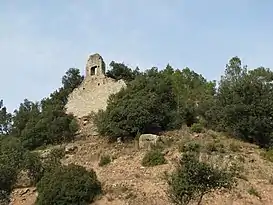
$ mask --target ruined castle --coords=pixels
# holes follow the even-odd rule
[[[85,70],[85,77],[83,81],[79,87],[74,89],[68,98],[68,102],[66,105],[66,112],[74,114],[79,119],[89,115],[93,112],[96,112],[101,109],[105,110],[107,105],[107,101],[110,95],[116,93],[121,90],[121,88],[126,86],[125,82],[122,80],[117,81],[111,78],[105,76],[105,64],[103,59],[100,55],[96,53],[97,54],[90,55],[87,62]]]

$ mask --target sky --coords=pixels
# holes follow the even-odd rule
[[[61,78],[70,67],[79,68],[83,75],[86,62],[89,55],[95,53],[101,53],[107,65],[113,60],[117,62],[122,62],[134,68],[138,66],[143,70],[155,66],[162,70],[168,63],[175,68],[182,69],[186,66],[201,74],[209,80],[218,80],[224,72],[225,66],[233,56],[239,56],[243,62],[251,68],[261,66],[273,68],[273,1],[269,0],[168,0],[51,0],[45,1],[25,0],[0,0],[0,99],[4,99],[4,105],[12,112],[26,98],[33,101],[39,101],[61,86]]]

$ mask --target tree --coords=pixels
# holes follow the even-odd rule
[[[79,86],[82,82],[84,78],[81,74],[80,76],[80,70],[75,68],[70,68],[65,74],[62,78],[62,80],[63,88],[69,90],[71,93],[73,89]]]
[[[222,188],[231,189],[235,185],[234,174],[226,170],[218,168],[214,168],[210,165],[199,161],[195,154],[189,153],[185,153],[177,168],[171,175],[168,179],[169,189],[169,196],[173,203],[179,205],[184,205],[188,204],[192,201],[198,200],[198,205],[202,203],[203,196],[215,190],[218,190]]]
[[[20,141],[16,138],[12,137],[3,137],[5,138],[0,138],[0,202],[5,199],[9,198],[9,195],[12,190],[12,187],[16,181],[17,175],[22,168],[23,166],[24,156],[25,150],[22,145]]]
[[[226,68],[225,74],[221,79],[214,105],[208,111],[206,114],[207,121],[210,121],[213,126],[217,128],[221,127],[221,131],[226,131],[236,137],[247,141],[252,142],[264,147],[272,146],[273,134],[272,136],[273,124],[271,123],[273,116],[273,86],[272,88],[273,73],[268,69],[262,67],[248,71],[246,65],[242,67],[240,59],[238,57],[234,57],[229,62]]]
[[[69,115],[65,113],[65,106],[67,102],[69,94],[81,83],[83,78],[80,75],[78,69],[69,69],[66,73],[62,78],[63,86],[57,90],[51,93],[49,97],[45,98],[40,102],[35,103],[28,100],[24,100],[20,105],[19,109],[14,112],[12,131],[12,135],[13,135],[21,139],[22,143],[26,148],[30,149],[34,149],[42,145],[55,144],[72,140],[76,133],[78,129],[77,123],[73,115]]]
[[[40,110],[39,103],[35,103],[25,99],[23,103],[20,104],[19,109],[14,111],[13,122],[12,131],[12,135],[19,137],[21,136],[22,132],[26,127],[28,123],[35,123],[38,119],[40,114]]]
[[[116,80],[118,80],[122,79],[126,81],[127,82],[134,80],[135,78],[141,74],[138,67],[134,70],[133,70],[127,66],[123,63],[117,63],[113,61],[110,63],[111,69],[106,72],[106,76],[113,78]]]
[[[168,64],[165,70],[162,71],[163,76],[170,79],[172,83],[172,87],[176,102],[177,106],[176,112],[177,116],[175,124],[186,122],[187,125],[190,126],[197,121],[198,116],[203,116],[205,111],[209,104],[212,100],[215,93],[215,81],[207,81],[202,75],[198,74],[186,67],[185,69],[181,70],[175,70]]]
[[[3,135],[8,135],[10,132],[11,127],[12,123],[12,117],[11,113],[8,113],[6,107],[4,107],[3,102],[3,100],[0,100],[0,138],[2,134]]]
[[[45,173],[45,174],[42,178],[37,185],[37,190],[39,194],[36,203],[38,205],[54,205],[52,204],[66,205],[79,204],[86,205],[94,201],[95,196],[101,193],[101,185],[97,178],[95,171],[92,170],[89,172],[83,167],[76,165],[70,164],[72,165],[58,167],[50,172]]]
[[[152,69],[142,76],[137,77],[137,78],[129,83],[126,89],[122,89],[119,93],[111,96],[108,101],[108,105],[106,111],[100,111],[95,118],[95,123],[97,126],[99,131],[102,135],[114,138],[121,136],[129,136],[134,137],[137,133],[152,132],[156,132],[159,130],[165,130],[169,125],[172,120],[171,111],[176,107],[171,87],[171,82],[167,79],[162,78],[158,71]]]

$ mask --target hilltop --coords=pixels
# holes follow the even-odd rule
[[[14,113],[8,113],[2,100],[0,106],[0,203],[20,205],[27,204],[44,205],[57,204],[132,204],[199,204],[270,204],[272,199],[273,125],[273,73],[270,69],[261,67],[251,70],[243,65],[239,57],[233,57],[226,66],[225,72],[216,88],[216,81],[210,81],[189,68],[175,69],[168,64],[165,69],[159,70],[155,67],[142,71],[130,68],[124,64],[112,61],[107,72],[102,58],[98,53],[89,57],[86,68],[86,76],[82,76],[79,69],[69,68],[62,79],[62,86],[45,98],[38,102],[32,102],[25,99]]]

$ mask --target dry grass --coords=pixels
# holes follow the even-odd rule
[[[153,167],[143,167],[141,164],[142,159],[146,152],[145,150],[138,150],[134,143],[117,145],[118,144],[110,144],[98,137],[90,137],[83,140],[78,140],[73,143],[79,148],[76,154],[67,156],[63,159],[63,163],[75,163],[96,171],[100,181],[103,183],[104,195],[95,202],[96,205],[126,205],[137,205],[141,204],[146,205],[166,205],[170,203],[166,194],[167,184],[163,179],[164,173],[170,173],[175,167],[180,155],[181,147],[189,143],[195,143],[200,145],[200,159],[212,163],[222,163],[223,166],[230,165],[236,165],[238,185],[231,193],[223,192],[214,193],[204,198],[203,204],[214,205],[222,205],[231,204],[236,205],[243,204],[268,205],[272,204],[273,198],[273,182],[272,177],[273,163],[261,156],[262,152],[257,146],[226,137],[222,134],[211,131],[207,131],[198,135],[193,135],[187,127],[182,129],[170,132],[162,133],[165,138],[165,143],[160,146],[168,163]],[[115,159],[106,166],[101,167],[98,165],[101,156],[108,155]],[[21,196],[15,194],[13,204],[18,205],[23,205]],[[250,191],[250,187],[254,187],[260,197],[257,196],[256,192]],[[36,196],[33,192],[31,197]]]

